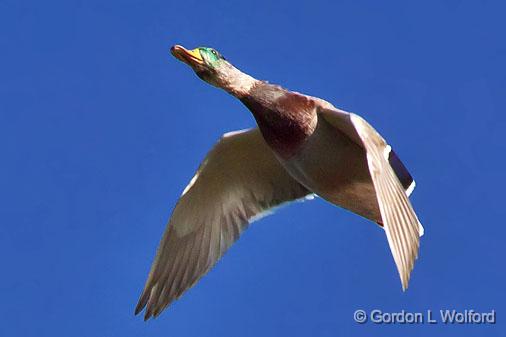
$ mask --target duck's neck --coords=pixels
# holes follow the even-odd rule
[[[239,99],[252,113],[265,140],[276,153],[286,159],[296,154],[300,147],[315,129],[317,120],[316,115],[315,102],[311,97],[286,90],[282,87],[258,80],[228,64],[226,68],[221,69],[217,79],[218,86]]]
[[[224,78],[220,80],[220,87],[232,95],[240,99],[248,95],[254,86],[261,81],[260,81],[232,66],[230,66],[221,74]]]

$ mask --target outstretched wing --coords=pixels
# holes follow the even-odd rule
[[[190,183],[184,191],[174,210],[160,244],[142,294],[135,311],[137,315],[146,306],[145,319],[157,315],[168,305],[199,280],[217,261],[246,228],[251,221],[270,209],[284,203],[305,197],[311,193],[291,177],[276,159],[257,128],[225,134],[208,154]]]
[[[383,224],[389,245],[400,276],[403,290],[407,288],[410,274],[413,268],[414,262],[418,255],[419,245],[419,237],[423,234],[423,230],[413,209],[408,198],[414,186],[414,182],[408,171],[383,138],[371,125],[358,115],[342,111],[329,106],[320,107],[319,115],[346,135],[365,150],[368,167],[374,186]]]

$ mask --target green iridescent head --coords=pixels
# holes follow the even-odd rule
[[[242,72],[236,68],[230,63],[218,52],[214,48],[200,47],[192,50],[188,50],[178,44],[171,48],[171,53],[179,60],[190,66],[201,79],[212,85],[223,89],[236,97],[243,97],[248,94],[251,89],[258,81],[252,77]]]
[[[205,47],[199,47],[192,50],[188,50],[179,45],[176,45],[171,48],[171,52],[176,58],[192,67],[193,69],[200,78],[213,85],[220,87],[224,77],[229,73],[226,71],[233,67],[222,55],[213,48]]]

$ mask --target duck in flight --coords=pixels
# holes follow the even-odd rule
[[[252,77],[236,68],[214,49],[205,47],[188,50],[177,44],[170,50],[176,58],[190,66],[201,79],[224,90],[241,101],[253,115],[258,126],[251,129],[232,132],[223,135],[208,154],[177,202],[159,246],[144,288],[135,311],[136,315],[145,308],[145,320],[159,315],[170,303],[178,298],[208,272],[253,220],[277,206],[316,195],[335,205],[342,207],[376,223],[384,229],[400,278],[403,291],[407,288],[409,279],[419,248],[419,238],[424,232],[408,198],[415,185],[413,178],[384,138],[366,121],[358,115],[338,109],[325,100],[291,91]]]

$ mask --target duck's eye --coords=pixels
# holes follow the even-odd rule
[[[225,59],[220,53],[213,49],[210,49],[211,53],[218,59],[222,59],[225,60]]]

